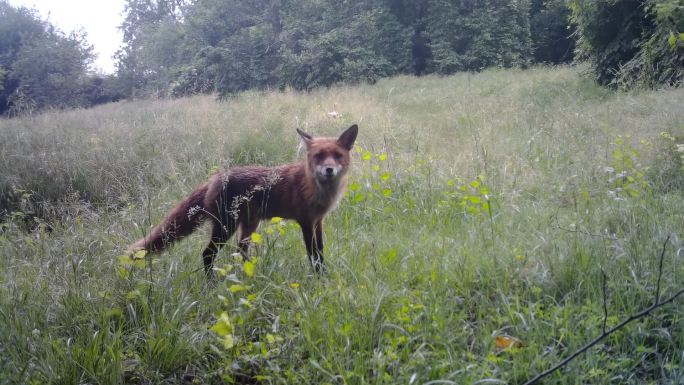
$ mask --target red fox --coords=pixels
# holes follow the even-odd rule
[[[316,272],[323,271],[323,218],[337,204],[347,184],[347,175],[350,165],[350,153],[358,133],[358,125],[352,125],[337,138],[314,137],[297,128],[298,133],[306,145],[306,159],[295,163],[272,167],[249,166],[233,167],[213,175],[208,181],[197,188],[169,212],[165,218],[147,235],[130,246],[129,251],[145,250],[149,252],[159,252],[171,243],[191,233],[204,221],[210,220],[213,224],[210,242],[202,253],[205,272],[211,275],[215,255],[240,226],[240,234],[238,244],[240,250],[246,257],[252,235],[261,220],[275,217],[296,220],[301,228],[308,257]]]

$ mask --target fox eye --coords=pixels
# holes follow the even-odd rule
[[[338,152],[334,152],[336,153],[333,153],[333,157],[337,160],[341,159],[344,156],[340,153]]]
[[[325,155],[321,153],[316,153],[315,155],[314,153],[314,158],[319,161],[324,159]]]

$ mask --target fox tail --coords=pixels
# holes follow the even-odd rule
[[[208,189],[208,184],[204,184],[196,189],[187,197],[174,207],[158,225],[154,227],[148,235],[138,240],[127,248],[129,255],[140,250],[145,250],[148,252],[157,252],[162,250],[172,243],[190,234],[206,219],[210,216],[204,206],[205,199]]]

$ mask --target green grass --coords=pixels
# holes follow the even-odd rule
[[[147,383],[518,384],[547,368],[601,333],[603,318],[602,271],[607,275],[608,327],[650,305],[654,298],[660,250],[666,237],[671,236],[665,256],[661,295],[670,294],[684,283],[683,222],[684,171],[678,146],[684,142],[684,89],[613,94],[583,78],[581,68],[563,67],[498,71],[442,77],[397,77],[371,85],[349,86],[309,92],[247,92],[221,102],[208,95],[184,99],[128,102],[0,121],[0,255],[0,383]],[[320,135],[336,135],[353,122],[360,126],[350,191],[325,222],[327,275],[313,276],[295,223],[266,223],[258,230],[264,239],[253,248],[254,275],[246,274],[244,264],[225,250],[216,264],[225,270],[219,279],[208,283],[202,274],[200,253],[209,237],[205,228],[164,253],[134,262],[119,257],[128,245],[158,221],[171,206],[217,169],[234,164],[277,164],[298,158],[295,126]],[[682,383],[684,379],[684,307],[681,300],[614,334],[544,382],[550,384],[609,383]],[[523,349],[499,352],[494,344],[496,335],[512,335],[524,341]],[[338,120],[327,116],[333,108],[342,115]]]

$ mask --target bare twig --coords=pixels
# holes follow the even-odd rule
[[[669,241],[670,237],[669,234],[663,245],[663,246],[660,257],[659,264],[659,271],[657,281],[655,299],[655,304],[659,304],[660,294],[660,286],[662,274],[664,255],[666,250],[666,246]]]
[[[638,313],[629,317],[629,318],[599,336],[578,350],[555,366],[536,376],[523,385],[531,385],[550,374],[556,370],[564,366],[582,353],[592,347],[611,334],[633,321],[644,317],[654,310],[672,302],[681,295],[684,294],[684,289],[682,289],[664,301],[654,304]]]
[[[602,283],[603,301],[603,305],[604,315],[602,327],[602,333],[605,334],[606,332],[606,328],[608,315],[607,306],[607,277],[603,269],[601,269],[602,277]]]
[[[659,308],[674,301],[684,293],[684,289],[681,289],[671,296],[663,301],[659,301],[660,291],[660,284],[662,273],[663,262],[666,246],[669,241],[670,237],[668,236],[664,243],[659,262],[659,274],[657,279],[656,292],[656,297],[654,303],[650,306],[622,321],[622,322],[606,331],[605,330],[605,317],[604,320],[604,332],[600,335],[576,351],[553,367],[539,374],[523,385],[531,385],[536,383],[540,380],[566,365],[578,356],[595,345],[599,342],[631,322],[642,318],[650,314],[654,310]],[[604,317],[606,314],[604,299]]]

